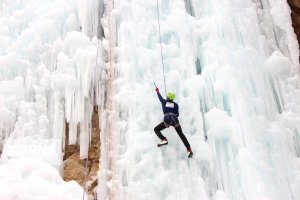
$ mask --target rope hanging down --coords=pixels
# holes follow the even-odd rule
[[[158,0],[157,1],[157,14],[158,20],[159,34],[160,44],[161,54],[161,58],[163,70],[164,80],[165,94],[167,93],[166,86],[165,72],[164,67],[164,63],[163,52],[162,47],[161,34],[160,21],[159,8],[159,4]]]

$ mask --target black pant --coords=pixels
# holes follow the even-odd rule
[[[187,149],[190,148],[190,145],[188,141],[182,131],[180,124],[177,124],[176,127],[174,127],[177,133],[181,139]],[[162,134],[161,131],[162,130],[168,127],[169,126],[166,126],[165,122],[162,122],[154,128],[154,131],[156,134],[161,140],[166,139]]]

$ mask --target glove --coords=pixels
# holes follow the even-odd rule
[[[159,90],[159,88],[156,87],[155,90],[157,93]]]

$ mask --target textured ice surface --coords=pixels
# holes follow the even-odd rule
[[[61,177],[58,173],[56,169],[44,163],[35,160],[23,159],[17,159],[15,160],[11,160],[4,165],[0,165],[0,185],[1,189],[0,194],[0,199],[11,200],[9,199],[20,200],[30,200],[34,199],[39,200],[45,199],[46,200],[65,200],[63,199],[72,200],[77,200],[82,199],[83,192],[81,188],[76,181],[64,182]]]
[[[13,1],[1,0],[0,5],[0,133],[5,143],[1,166],[4,171],[11,171],[13,167],[25,166],[12,159],[20,157],[28,157],[45,161],[57,168],[61,168],[62,150],[66,120],[69,124],[70,132],[69,143],[74,144],[77,138],[77,128],[80,127],[81,158],[86,158],[93,105],[98,104],[101,117],[101,165],[98,194],[99,199],[182,199],[247,200],[260,199],[285,200],[300,199],[300,90],[298,45],[291,25],[290,10],[285,0],[265,0],[261,1],[245,0],[159,0],[161,34],[167,89],[176,93],[176,99],[180,108],[180,122],[194,152],[193,159],[188,160],[185,148],[172,127],[163,131],[169,142],[168,146],[159,149],[155,146],[159,141],[153,131],[154,126],[163,120],[161,107],[154,90],[153,81],[159,86],[161,93],[165,95],[160,51],[156,1],[96,1],[46,0]],[[47,179],[37,192],[28,184],[29,193],[45,193],[43,188],[52,179]],[[66,191],[56,178],[52,191]],[[35,184],[39,184],[42,173],[29,179]],[[14,184],[8,185],[8,191],[15,191]],[[92,36],[105,37],[100,42]]]
[[[40,140],[63,141],[65,133],[65,120],[69,123],[70,131],[69,144],[76,144],[77,127],[80,123],[80,130],[81,158],[87,157],[88,137],[90,130],[91,112],[99,94],[101,86],[100,80],[94,77],[101,77],[103,62],[103,49],[101,43],[96,38],[90,39],[94,36],[100,35],[98,28],[98,14],[93,10],[99,7],[99,2],[91,1],[80,6],[82,2],[70,1],[43,1],[14,2],[8,1],[1,1],[1,35],[8,42],[1,46],[0,69],[0,104],[3,111],[0,118],[0,134],[7,144],[28,144],[32,145]],[[62,146],[58,145],[57,152],[61,152]],[[4,148],[3,158],[8,155]],[[79,30],[84,26],[84,33]],[[58,161],[62,156],[58,154]],[[94,12],[95,16],[88,13]],[[87,25],[87,21],[92,24]]]
[[[116,75],[114,100],[118,114],[114,120],[120,143],[117,154],[113,159],[117,160],[109,186],[111,191],[118,191],[121,199],[210,199],[299,199],[299,129],[300,109],[298,44],[291,25],[290,10],[286,2],[282,0],[271,1],[193,0],[159,1],[162,46],[167,84],[167,90],[174,91],[180,108],[180,120],[183,130],[191,144],[195,154],[193,159],[188,161],[185,148],[172,127],[163,131],[169,141],[169,145],[160,149],[155,148],[159,141],[153,131],[154,126],[162,120],[161,106],[155,94],[153,82],[157,83],[164,95],[163,71],[161,62],[157,18],[156,1],[114,1],[114,14],[116,25],[117,48]],[[100,194],[103,199],[105,194]]]
[[[65,123],[69,122],[69,144],[80,143],[80,158],[86,158],[88,149],[92,110],[96,102],[100,101],[98,97],[102,90],[102,85],[98,77],[102,77],[103,65],[103,48],[101,43],[95,36],[101,36],[101,26],[99,26],[99,9],[100,3],[95,1],[84,2],[69,0],[60,1],[50,0],[8,1],[0,1],[0,110],[0,124],[1,178],[1,187],[3,188],[0,199],[76,199],[82,197],[82,190],[76,183],[64,184],[57,172],[62,173],[62,159],[65,141]],[[76,141],[78,126],[80,130],[80,141]],[[27,162],[18,162],[18,158],[28,158]],[[8,173],[16,173],[11,181]],[[44,164],[37,164],[34,160],[44,161]],[[50,179],[42,177],[48,174]],[[47,167],[46,163],[52,165]]]

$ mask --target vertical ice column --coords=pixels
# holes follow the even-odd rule
[[[118,186],[119,184],[117,177],[119,176],[119,166],[116,161],[118,154],[118,147],[119,143],[118,138],[118,127],[117,129],[118,119],[117,115],[118,109],[115,100],[115,94],[116,90],[115,83],[117,68],[116,70],[117,54],[116,47],[117,43],[116,32],[117,34],[116,25],[116,14],[114,11],[114,6],[119,2],[107,0],[104,3],[104,12],[101,21],[103,28],[104,36],[103,41],[103,45],[106,52],[105,69],[105,73],[103,73],[102,79],[97,86],[98,88],[104,90],[97,95],[101,95],[99,106],[101,117],[101,155],[100,159],[101,165],[101,170],[99,176],[99,188],[97,194],[99,199],[120,199]]]
[[[104,9],[104,1],[102,0],[87,0],[89,1],[78,0],[77,2],[79,15],[79,19],[82,31],[84,34],[91,38],[95,36],[95,37],[99,38],[99,39],[103,37],[103,28],[101,22],[101,18],[103,17]]]
[[[201,73],[206,85],[205,112],[209,111],[205,117],[209,135],[208,142],[213,152],[214,166],[216,177],[212,177],[217,184],[216,189],[223,189],[229,199],[256,199],[260,198],[281,199],[294,199],[300,195],[293,187],[300,183],[292,177],[300,171],[297,165],[298,155],[294,149],[299,149],[298,134],[298,128],[295,123],[299,118],[299,85],[294,82],[299,81],[299,74],[295,71],[299,68],[298,53],[298,46],[292,29],[288,6],[286,1],[210,1],[192,0],[191,4],[194,12],[196,22],[192,34],[194,38],[196,55],[195,62],[197,66],[197,71]],[[225,111],[234,122],[232,134],[224,140],[211,134],[208,119],[214,107]],[[291,168],[288,166],[294,166],[293,170],[282,170]],[[219,130],[219,134],[225,131]],[[278,141],[282,141],[279,146]],[[228,123],[224,121],[224,125]]]

